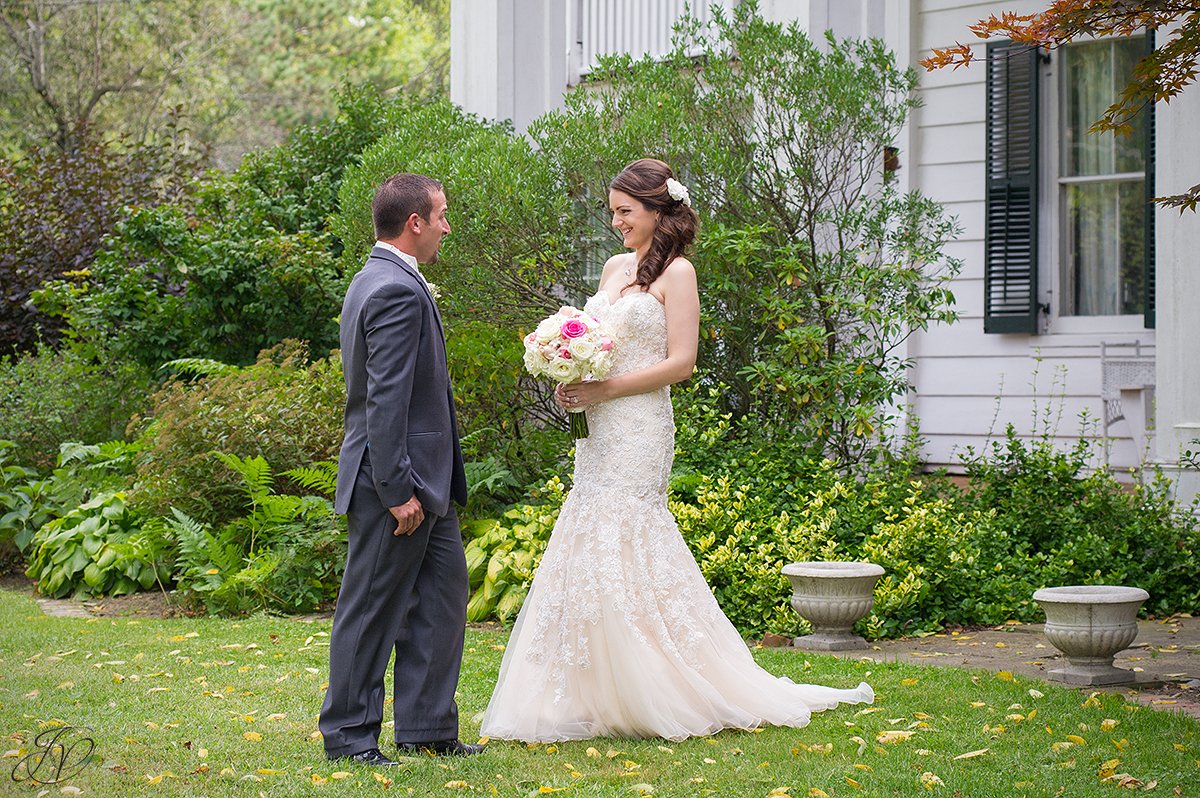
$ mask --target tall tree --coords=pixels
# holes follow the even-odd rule
[[[448,0],[77,0],[2,0],[0,8],[0,151],[15,152],[51,140],[65,153],[75,149],[81,127],[145,141],[183,117],[189,137],[215,149],[219,164],[232,167],[247,150],[277,144],[296,124],[313,121],[335,110],[335,91],[345,83],[368,83],[379,89],[445,94],[448,74]]]
[[[0,6],[0,57],[4,64],[7,114],[26,144],[52,140],[64,153],[73,153],[78,146],[82,128],[93,127],[146,137],[148,130],[167,121],[162,104],[171,87],[185,83],[190,73],[197,73],[213,41],[217,41],[230,23],[210,2],[187,0],[165,3],[152,0],[9,0]]]
[[[1160,101],[1167,103],[1197,78],[1200,61],[1200,4],[1192,0],[1055,0],[1046,11],[1025,15],[1006,12],[981,20],[968,28],[981,39],[1003,38],[1049,50],[1057,48],[1081,38],[1136,35],[1148,29],[1166,32],[1165,40],[1135,65],[1132,79],[1101,118],[1092,125],[1091,132],[1111,132],[1124,136],[1133,130],[1131,120],[1141,109]],[[971,46],[956,42],[954,46],[936,50],[920,62],[927,70],[968,65],[976,58]],[[1155,198],[1164,206],[1195,211],[1200,203],[1200,183],[1181,194]]]

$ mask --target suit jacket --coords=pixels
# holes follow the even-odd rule
[[[335,508],[340,513],[347,512],[357,473],[367,454],[379,500],[384,507],[401,505],[416,494],[427,514],[446,516],[451,498],[464,505],[467,491],[440,316],[426,283],[412,267],[387,249],[374,247],[363,269],[352,279],[343,304],[340,325],[341,354],[347,393],[344,440],[340,451]]]

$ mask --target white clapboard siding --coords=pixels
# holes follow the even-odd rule
[[[599,56],[626,52],[636,58],[648,55],[658,57],[670,52],[674,23],[688,10],[700,21],[706,23],[711,19],[711,3],[685,0],[567,0],[571,12],[568,21],[569,29],[575,31],[574,54],[579,77],[586,76],[596,65]],[[719,0],[715,5],[731,8],[737,0]]]
[[[1002,435],[1009,422],[1024,436],[1048,436],[1067,448],[1082,434],[1078,415],[1085,412],[1097,426],[1085,434],[1098,435],[1102,417],[1100,343],[1139,342],[1153,353],[1153,330],[1131,330],[1127,320],[1095,323],[1085,332],[1067,333],[1061,324],[1045,335],[983,333],[984,135],[984,48],[967,27],[990,14],[1007,10],[1025,14],[1044,9],[1041,0],[1010,0],[1006,3],[953,0],[920,0],[914,3],[912,46],[914,61],[929,54],[932,49],[961,42],[971,44],[979,60],[967,69],[918,72],[923,105],[913,116],[910,143],[913,153],[909,185],[945,205],[947,212],[957,217],[963,230],[958,240],[946,247],[946,253],[963,261],[962,273],[952,286],[961,320],[915,333],[907,350],[913,359],[911,407],[919,420],[928,464],[958,470],[958,454],[971,445],[978,450]],[[1115,439],[1108,447],[1108,463],[1117,471],[1138,465],[1146,453],[1136,451],[1127,422],[1119,421],[1108,430]],[[1047,414],[1059,420],[1048,429]]]

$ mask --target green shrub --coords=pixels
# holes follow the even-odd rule
[[[179,591],[188,601],[212,614],[243,614],[256,611],[302,612],[329,605],[337,595],[346,556],[346,527],[327,498],[310,495],[298,496],[273,494],[274,474],[263,457],[242,458],[217,452],[215,458],[241,479],[245,514],[215,528],[175,509],[154,528],[158,536],[174,544],[176,554],[173,573]],[[291,476],[301,483],[331,493],[336,482],[336,466],[326,462],[321,468],[297,470]]]
[[[0,439],[0,573],[6,572],[8,564],[17,558],[28,545],[36,528],[31,521],[34,510],[37,471],[12,461],[11,452],[16,446],[10,441]]]
[[[516,333],[488,321],[463,319],[447,329],[447,348],[460,428],[465,432],[462,442],[464,457],[478,469],[490,461],[492,473],[506,472],[509,477],[486,485],[491,510],[516,502],[526,485],[541,484],[546,474],[560,473],[568,467],[567,458],[571,445],[550,389],[527,375],[523,368],[521,339]],[[483,497],[474,490],[467,515],[478,518],[477,499]]]
[[[61,322],[31,308],[28,299],[44,282],[63,278],[68,273],[86,271],[126,207],[179,199],[202,164],[196,152],[177,145],[171,130],[154,144],[139,144],[104,136],[102,132],[84,127],[78,131],[77,147],[67,154],[54,145],[39,146],[14,161],[0,159],[0,285],[0,354],[28,351],[40,341],[52,342],[58,339]]]
[[[340,113],[317,124],[299,129],[281,146],[250,155],[233,175],[212,173],[198,185],[192,202],[133,207],[121,220],[88,270],[51,282],[34,295],[40,309],[67,321],[77,346],[90,347],[104,342],[129,360],[154,368],[166,361],[186,357],[204,357],[234,364],[252,363],[258,351],[289,337],[309,341],[314,351],[328,351],[337,342],[337,317],[345,285],[338,261],[343,243],[328,229],[327,220],[337,212],[337,198],[344,171],[364,149],[409,109],[409,102],[388,100],[371,88],[348,89],[339,96]]]
[[[53,467],[61,444],[67,441],[97,443],[121,437],[131,415],[142,411],[149,403],[150,379],[146,372],[135,365],[117,360],[105,351],[95,358],[69,348],[55,349],[40,343],[25,355],[0,358],[0,437],[16,444],[11,456],[18,462],[45,471]]]
[[[37,581],[37,591],[57,599],[69,595],[82,596],[121,595],[148,588],[169,578],[161,538],[142,529],[142,517],[128,505],[123,492],[102,492],[62,516],[43,525],[33,537],[30,564],[25,574]]]
[[[562,482],[555,476],[530,495],[537,503],[521,504],[507,511],[498,519],[486,519],[464,524],[464,534],[470,538],[465,547],[471,595],[467,607],[467,621],[478,622],[494,617],[504,623],[515,618],[526,596],[558,515],[566,490]]]
[[[221,465],[213,450],[245,457],[261,456],[284,471],[336,457],[341,442],[344,388],[339,361],[334,357],[310,361],[304,344],[291,340],[261,353],[256,365],[219,372],[190,381],[172,380],[154,396],[154,405],[147,419],[135,419],[134,425],[141,428],[143,449],[138,458],[132,500],[148,515],[169,515],[172,508],[219,526],[241,513],[243,485],[235,472]],[[293,494],[297,490],[284,483],[281,488]]]
[[[1159,473],[1132,486],[1121,485],[1108,471],[1092,468],[1096,460],[1091,442],[1083,438],[1068,452],[1056,448],[1047,437],[1022,440],[1010,426],[1002,440],[996,441],[982,453],[969,452],[963,459],[970,485],[960,501],[965,508],[995,512],[995,524],[1004,530],[1012,546],[1005,556],[1015,568],[1025,567],[1029,575],[1023,587],[1106,583],[1139,586],[1151,593],[1145,609],[1154,612],[1187,611],[1200,601],[1200,525],[1195,514],[1176,505],[1170,483]],[[1040,617],[1040,612],[1025,595],[1017,617],[1027,621]]]

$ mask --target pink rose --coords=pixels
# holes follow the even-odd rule
[[[563,323],[561,328],[561,332],[564,337],[570,339],[578,338],[584,336],[588,331],[588,326],[584,322],[577,319],[570,319]]]
[[[559,357],[566,359],[571,359],[571,355],[569,351],[564,347],[559,353]]]
[[[600,347],[601,351],[608,351],[612,350],[613,346],[612,340],[606,338],[603,339]]]

